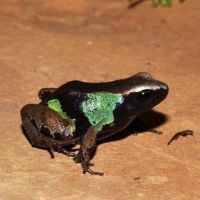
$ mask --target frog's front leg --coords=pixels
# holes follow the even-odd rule
[[[75,162],[81,162],[81,163],[83,170],[84,175],[87,172],[92,175],[98,175],[103,176],[103,173],[99,172],[95,172],[89,167],[93,165],[89,163],[91,158],[91,155],[94,150],[96,146],[96,135],[97,133],[94,127],[90,127],[89,129],[88,127],[87,133],[83,136],[81,145],[80,150],[78,154],[74,159]]]
[[[55,112],[47,107],[42,105],[32,104],[27,104],[29,105],[24,106],[21,111],[22,125],[24,129],[26,135],[30,142],[32,146],[44,149],[47,149],[51,154],[52,155],[53,151],[63,152],[61,153],[67,154],[67,153],[63,148],[68,145],[70,145],[78,143],[79,138],[67,138],[67,126],[70,125],[68,121],[63,119]],[[60,134],[63,138],[60,140],[53,139],[54,133],[60,133]],[[51,139],[51,135],[49,136],[44,135],[44,134],[41,129],[45,129],[48,130],[49,134],[53,134]],[[72,153],[68,155],[72,156]],[[65,139],[64,137],[65,135],[66,137]]]

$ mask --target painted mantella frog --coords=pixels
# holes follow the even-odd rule
[[[103,175],[103,173],[92,171],[90,161],[91,155],[96,146],[96,141],[110,136],[120,131],[126,127],[140,114],[149,110],[166,98],[168,91],[168,87],[166,84],[155,79],[149,74],[145,72],[140,72],[128,78],[110,82],[96,83],[90,83],[78,81],[71,81],[66,83],[58,88],[44,88],[39,91],[39,97],[42,101],[38,104],[29,104],[24,106],[21,111],[22,125],[25,133],[32,146],[48,150],[53,157],[53,151],[61,152],[69,156],[73,156],[76,163],[81,163],[83,169],[83,173],[87,172],[94,175]],[[76,144],[80,144],[80,150],[76,155],[71,148]]]

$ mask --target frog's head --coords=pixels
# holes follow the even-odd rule
[[[158,104],[165,99],[168,93],[168,86],[164,83],[155,79],[149,74],[145,72],[140,72],[133,76],[129,79],[130,81],[131,88],[130,88],[123,94],[125,98],[127,111],[132,112],[133,112],[137,115],[144,112],[149,110],[153,107]]]

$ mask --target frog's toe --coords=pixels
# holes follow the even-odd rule
[[[74,162],[77,163],[81,163],[82,161],[81,156],[79,155],[74,154],[76,155],[73,157]],[[88,166],[94,166],[94,163],[88,163]]]
[[[59,152],[59,153],[63,153],[65,155],[69,157],[73,157],[74,158],[78,156],[74,153],[70,151],[65,150],[67,149],[61,148]]]
[[[87,173],[86,172],[90,174],[91,175],[95,175],[102,176],[105,174],[101,172],[96,172],[92,170],[92,169],[88,167],[87,169],[83,171],[83,174]]]
[[[160,135],[164,134],[163,133],[163,132],[156,129],[151,129],[147,131]]]
[[[81,157],[78,153],[78,155],[76,155],[73,159],[75,163],[80,163],[81,161]]]

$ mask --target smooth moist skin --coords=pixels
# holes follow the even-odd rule
[[[110,124],[114,121],[114,115],[113,113],[117,105],[121,104],[123,102],[123,98],[121,94],[115,94],[107,92],[97,92],[93,93],[87,94],[88,98],[87,100],[83,101],[82,106],[82,110],[84,114],[87,118],[90,124],[96,129],[97,133],[102,130],[102,129],[105,125]]]
[[[92,153],[95,149],[96,145],[96,141],[110,136],[117,133],[125,128],[140,114],[149,110],[166,98],[168,91],[168,86],[164,83],[155,79],[149,74],[145,72],[140,72],[131,77],[110,82],[96,83],[90,83],[78,81],[71,81],[66,83],[58,88],[44,88],[39,91],[39,96],[42,101],[38,104],[29,104],[24,106],[21,111],[22,124],[25,132],[32,146],[49,150],[53,156],[53,151],[61,152],[69,156],[73,156],[75,162],[80,162],[83,169],[83,173],[87,172],[94,175],[103,175],[103,173],[92,171],[89,161]],[[81,144],[78,154],[73,153],[71,147],[76,144]]]

